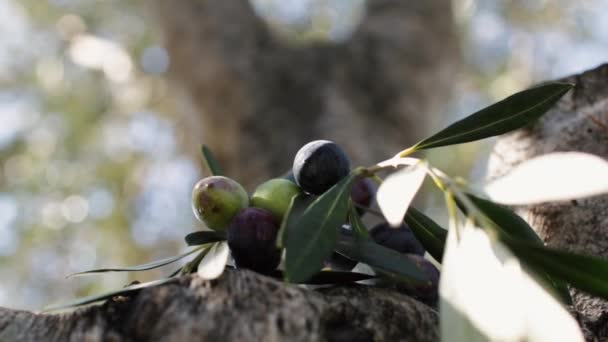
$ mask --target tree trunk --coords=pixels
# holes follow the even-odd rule
[[[429,307],[405,295],[388,290],[356,285],[351,286],[325,288],[315,291],[291,285],[244,270],[228,270],[220,279],[213,281],[204,281],[195,276],[186,276],[176,279],[173,283],[145,289],[130,297],[117,297],[101,305],[84,308],[71,313],[57,314],[37,314],[0,308],[0,341],[38,342],[43,341],[114,341],[173,341],[177,342],[198,341],[349,341],[412,341],[421,342],[438,340],[437,313]]]
[[[497,142],[488,164],[489,178],[495,178],[505,174],[521,162],[546,153],[564,151],[582,151],[608,159],[608,64],[581,74],[569,77],[562,80],[576,84],[575,88],[562,99],[555,108],[545,115],[534,125],[500,137]],[[608,196],[604,195],[591,198],[571,201],[538,205],[520,208],[519,213],[526,219],[549,246],[589,255],[608,257]],[[608,302],[579,291],[572,289],[575,310],[579,313],[582,326],[588,340],[608,341]]]
[[[208,144],[218,155],[228,174],[249,187],[271,177],[280,175],[290,168],[296,151],[308,141],[323,138],[336,141],[346,149],[356,164],[377,162],[390,156],[423,137],[431,114],[441,113],[439,104],[447,102],[458,54],[450,0],[416,1],[368,0],[366,14],[351,39],[341,43],[317,43],[305,45],[295,45],[276,37],[256,14],[247,0],[155,0],[154,5],[158,10],[171,60],[170,74],[175,81],[174,95],[180,87],[191,101],[190,109],[182,108],[191,114],[183,118],[185,143],[196,151],[201,143]]]

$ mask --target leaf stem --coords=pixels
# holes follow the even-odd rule
[[[468,211],[470,216],[479,221],[484,227],[496,229],[495,225],[492,220],[487,217],[468,197],[462,187],[464,183],[460,180],[454,180],[442,171],[417,158],[405,157],[415,151],[415,145],[401,152],[394,157],[385,160],[365,169],[365,173],[374,174],[382,170],[395,169],[401,166],[411,166],[419,164],[426,168],[427,172],[438,188],[450,196],[446,199],[449,211],[450,203],[456,199],[462,203]],[[456,214],[454,205],[454,215]],[[458,216],[454,216],[456,220]]]
[[[454,231],[456,235],[457,240],[460,240],[461,235],[461,231],[457,213],[456,209],[456,205],[452,191],[445,191],[444,196],[449,217],[450,221],[449,222],[449,229]]]
[[[401,151],[395,155],[395,157],[402,158],[406,157],[417,151],[417,146],[418,144],[415,145],[410,147],[406,149]]]
[[[383,170],[394,169],[398,168],[400,166],[412,166],[420,162],[422,159],[407,157],[402,157],[396,156],[385,160],[365,169],[365,172],[371,175]]]
[[[450,193],[451,201],[455,199],[459,200],[467,210],[470,215],[468,216],[480,222],[480,226],[492,229],[493,232],[497,230],[495,223],[469,199],[462,187],[462,181],[453,179],[448,176],[442,171],[433,167],[427,166],[427,170],[440,189],[447,193],[446,194]],[[450,210],[449,205],[447,210]],[[495,234],[491,234],[493,237]]]

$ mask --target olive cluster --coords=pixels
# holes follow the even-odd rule
[[[276,244],[276,240],[282,218],[286,211],[292,197],[298,194],[300,190],[297,185],[286,179],[272,179],[258,186],[251,198],[242,186],[234,180],[223,176],[211,176],[201,180],[195,185],[192,195],[192,204],[195,216],[209,228],[216,231],[227,231],[227,240],[237,267],[248,268],[261,273],[267,273],[275,269],[280,261],[281,254]]]
[[[302,147],[295,156],[292,170],[283,178],[271,179],[259,185],[250,197],[246,191],[237,181],[223,176],[213,176],[202,179],[194,187],[192,195],[192,205],[195,216],[209,228],[216,231],[226,231],[228,243],[237,267],[251,269],[261,273],[268,273],[276,269],[281,259],[281,252],[276,243],[280,225],[294,196],[305,193],[311,196],[320,195],[350,173],[350,161],[342,149],[335,143],[325,140],[318,140],[309,143]],[[361,207],[366,207],[371,204],[373,196],[373,188],[368,180],[361,180],[352,188],[352,200]]]
[[[316,196],[321,195],[349,174],[351,168],[349,159],[343,149],[333,142],[325,140],[317,140],[304,145],[297,153],[294,159],[292,170],[282,178],[271,179],[259,185],[250,197],[240,184],[234,180],[223,176],[213,176],[202,179],[195,185],[192,195],[193,210],[197,218],[209,228],[216,231],[227,231],[227,240],[237,267],[251,269],[261,273],[269,273],[276,269],[281,260],[281,252],[276,242],[281,223],[288,210],[292,198],[297,195]],[[386,223],[380,223],[370,230],[370,235],[376,243],[404,254],[424,270],[431,281],[416,288],[416,293],[424,296],[431,296],[436,293],[439,273],[432,263],[423,258],[425,250],[408,226],[404,222],[400,228],[392,228]],[[359,215],[365,214],[365,209],[370,207],[375,196],[375,187],[369,179],[363,178],[356,181],[351,187],[351,199],[356,206]],[[325,265],[333,269],[342,270],[352,270],[358,261],[348,259],[338,253],[334,253]],[[350,230],[343,227],[342,234],[353,234]]]

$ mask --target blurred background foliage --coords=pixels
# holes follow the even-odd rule
[[[179,105],[171,95],[165,73],[171,63],[154,17],[144,1],[0,0],[0,305],[16,308],[38,309],[50,303],[123,286],[135,279],[145,281],[168,274],[172,269],[135,274],[109,274],[98,277],[64,279],[67,274],[92,268],[136,264],[176,254],[185,248],[181,237],[201,226],[194,221],[190,206],[190,194],[193,184],[201,177],[200,158],[188,154],[176,122]],[[459,78],[452,81],[455,94],[446,113],[438,113],[433,122],[437,128],[536,82],[586,70],[608,60],[608,22],[603,14],[608,12],[608,3],[597,0],[572,1],[522,0],[453,0],[454,15],[459,26],[464,67]],[[278,33],[295,42],[345,39],[356,26],[365,1],[315,0],[252,0],[256,10]],[[480,177],[472,166],[489,151],[489,144],[468,144],[434,152],[428,156],[437,166],[455,175]],[[429,197],[428,208],[439,213],[437,200]]]

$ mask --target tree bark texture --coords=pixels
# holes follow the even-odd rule
[[[438,340],[437,311],[405,295],[389,290],[358,285],[326,288],[311,290],[281,282],[246,270],[228,270],[219,280],[205,281],[195,276],[184,276],[168,284],[144,289],[132,296],[115,298],[103,304],[80,309],[70,313],[42,314],[0,308],[0,341],[88,341],[173,341],[177,342],[198,341],[349,341],[414,341],[421,342]]]
[[[270,177],[280,175],[289,169],[296,151],[308,141],[324,138],[335,141],[344,147],[357,164],[377,162],[414,143],[425,134],[430,115],[441,113],[441,104],[447,103],[458,58],[457,39],[449,0],[415,1],[368,0],[365,16],[350,39],[340,43],[318,43],[295,45],[277,37],[254,11],[249,2],[244,0],[157,0],[153,3],[158,11],[171,60],[170,75],[175,81],[174,94],[186,94],[191,106],[184,106],[184,137],[187,145],[196,150],[202,142],[217,153],[228,174],[250,187]]]
[[[579,151],[593,154],[608,159],[608,63],[595,69],[561,80],[576,84],[574,89],[564,96],[555,107],[535,124],[531,126],[500,137],[497,142],[488,162],[488,177],[492,179],[507,173],[517,165],[531,158],[553,152]],[[545,242],[549,246],[579,253],[608,258],[608,196],[604,195],[591,198],[571,201],[530,206],[519,208],[519,212],[532,226]],[[575,310],[579,313],[581,324],[588,340],[593,341],[608,341],[608,302],[579,291],[572,289]]]

